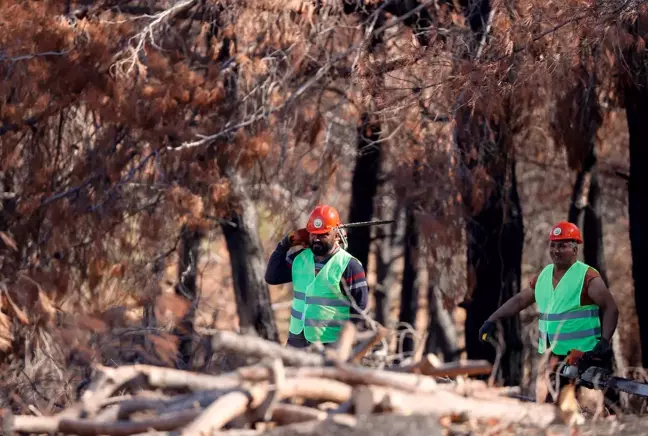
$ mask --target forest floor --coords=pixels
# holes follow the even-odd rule
[[[266,436],[300,436],[304,435],[323,436],[327,435],[346,436],[459,436],[486,435],[511,436],[594,436],[613,435],[636,436],[648,434],[648,419],[641,419],[634,417],[628,417],[618,420],[612,420],[589,422],[577,427],[572,427],[565,425],[553,425],[545,429],[541,429],[519,425],[494,425],[488,422],[471,420],[466,422],[454,423],[448,423],[432,415],[412,415],[406,416],[390,414],[383,415],[373,415],[369,418],[359,419],[356,426],[352,428],[330,422],[324,422],[316,426],[305,425],[300,429],[297,425],[289,428],[278,428],[262,434]]]

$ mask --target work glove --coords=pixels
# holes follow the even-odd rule
[[[584,353],[585,360],[600,360],[606,362],[611,360],[613,354],[611,345],[605,338],[601,338],[594,348],[590,351]]]
[[[494,321],[487,320],[482,326],[479,331],[479,338],[481,342],[486,343],[491,339],[495,332],[496,325]]]
[[[309,244],[310,233],[304,228],[290,232],[286,235],[281,242],[281,245],[286,248],[290,248],[296,246],[302,246],[307,247]]]

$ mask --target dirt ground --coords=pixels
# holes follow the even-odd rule
[[[571,427],[564,425],[554,425],[544,429],[531,428],[526,426],[517,425],[503,425],[492,422],[477,422],[472,420],[456,423],[447,423],[445,419],[430,415],[415,415],[405,416],[386,414],[384,415],[374,415],[369,419],[360,419],[357,426],[353,428],[330,422],[323,422],[315,426],[310,424],[290,426],[289,428],[273,429],[262,434],[269,436],[300,436],[304,435],[323,436],[327,435],[346,436],[461,436],[477,435],[554,436],[626,435],[631,436],[648,434],[648,419],[639,419],[632,417],[626,417],[619,420],[611,420],[591,422],[577,427]]]

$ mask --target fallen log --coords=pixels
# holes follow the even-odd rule
[[[561,422],[559,411],[554,405],[546,404],[523,403],[518,401],[500,401],[494,398],[485,401],[462,396],[450,391],[440,390],[434,393],[417,393],[413,394],[379,386],[360,386],[355,388],[352,397],[358,401],[360,407],[367,409],[367,402],[370,398],[373,408],[385,412],[395,412],[403,414],[411,414],[458,415],[465,414],[470,417],[478,419],[489,419],[494,418],[504,422],[530,424],[540,428],[545,428],[552,424]]]
[[[18,415],[13,417],[10,425],[11,431],[40,434],[45,433],[60,433],[84,436],[106,435],[113,436],[126,436],[147,431],[151,429],[159,431],[169,431],[174,430],[185,425],[199,415],[200,410],[186,410],[186,411],[171,413],[153,418],[139,421],[127,421],[103,422],[87,419],[62,419],[57,417],[27,416]]]
[[[187,435],[210,434],[214,431],[220,430],[223,426],[238,416],[242,415],[249,409],[257,408],[265,399],[268,393],[268,389],[267,385],[256,385],[247,390],[233,391],[219,398],[210,405],[182,430],[181,435]]]
[[[315,377],[332,379],[344,382],[353,385],[357,385],[368,384],[391,387],[408,391],[432,392],[437,389],[437,384],[434,378],[425,375],[402,373],[392,371],[369,368],[347,364],[339,364],[335,366],[300,368],[291,368],[287,369],[287,375],[291,377]]]
[[[352,387],[345,383],[335,380],[330,380],[325,378],[305,377],[295,377],[297,378],[286,379],[283,387],[279,394],[282,399],[301,398],[315,400],[332,401],[338,403],[342,403],[350,400],[352,393]]]
[[[291,378],[306,377],[325,378],[340,381],[351,385],[368,384],[387,386],[410,391],[434,391],[437,386],[436,380],[429,376],[418,374],[403,373],[389,370],[381,370],[343,363],[333,366],[311,367],[298,368],[292,367],[285,368],[286,377]],[[240,379],[248,381],[261,381],[268,380],[270,373],[268,368],[256,367],[244,367],[238,369],[237,373]]]
[[[417,362],[397,368],[394,371],[419,374],[435,377],[442,377],[453,378],[459,376],[489,375],[492,371],[492,365],[487,360],[464,360],[456,362],[450,362],[444,363],[435,355],[430,353],[424,356]]]
[[[277,343],[265,340],[262,338],[251,336],[247,336],[243,337],[236,333],[228,331],[215,331],[212,335],[212,347],[214,351],[223,350],[235,353],[239,355],[261,358],[280,358],[285,365],[300,366],[321,366],[327,364],[327,359],[323,355],[312,352],[305,351],[291,347],[284,347]]]
[[[459,376],[489,375],[492,371],[492,365],[487,360],[476,360],[474,361],[463,361],[446,363],[437,367],[432,367],[426,364],[420,365],[420,373],[426,375],[436,377],[446,377],[453,378]],[[427,359],[422,359],[422,361],[427,361]]]

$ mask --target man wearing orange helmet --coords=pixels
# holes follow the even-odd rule
[[[266,269],[265,280],[270,286],[293,282],[294,293],[291,310],[288,345],[300,348],[306,347],[315,342],[326,344],[336,342],[344,322],[350,320],[357,323],[362,320],[359,311],[365,311],[368,301],[368,288],[364,269],[361,263],[339,245],[345,240],[338,211],[329,205],[319,205],[311,212],[306,227],[290,233],[283,238],[271,256]],[[287,254],[292,247],[302,247],[294,253]]]
[[[539,315],[538,325],[539,333],[538,352],[543,353],[550,349],[554,362],[562,362],[571,350],[580,350],[590,357],[602,360],[606,366],[611,367],[612,352],[610,342],[617,325],[618,309],[613,297],[597,271],[593,268],[577,260],[578,245],[582,243],[581,233],[576,225],[562,220],[552,228],[549,235],[549,246],[552,263],[544,267],[540,273],[534,276],[527,287],[507,301],[488,318],[479,331],[480,339],[485,342],[491,337],[495,329],[495,322],[502,318],[515,315],[534,303],[538,303]]]

